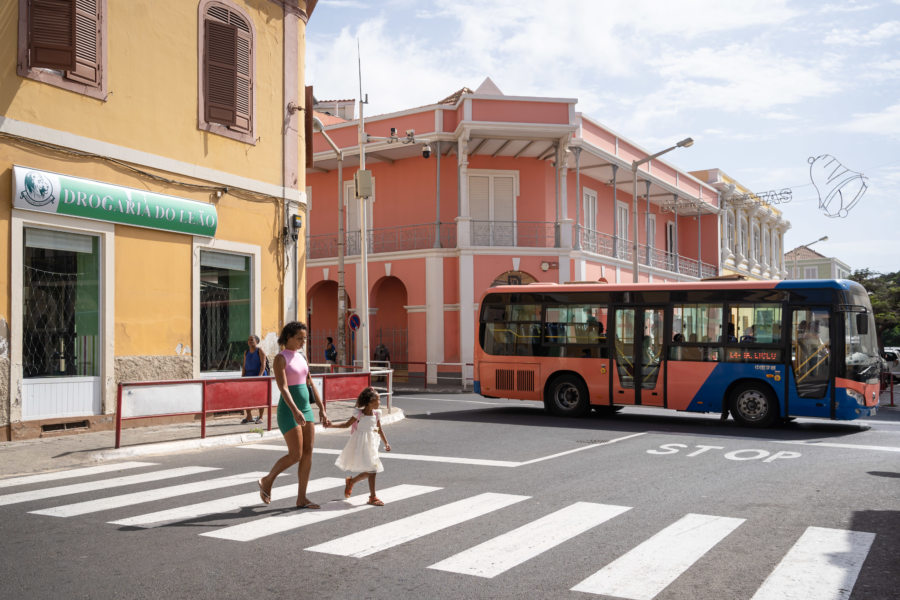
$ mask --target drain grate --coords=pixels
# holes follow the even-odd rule
[[[41,427],[43,433],[49,433],[65,431],[75,429],[87,429],[89,425],[87,420],[78,421],[43,425]]]

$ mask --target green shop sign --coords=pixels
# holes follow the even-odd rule
[[[15,208],[31,210],[201,236],[214,237],[217,229],[217,212],[213,205],[195,201],[24,167],[14,166],[13,187],[13,204]]]

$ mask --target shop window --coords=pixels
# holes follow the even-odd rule
[[[99,237],[37,228],[25,228],[24,235],[22,357],[24,378],[68,376],[99,376],[100,366]]]
[[[248,336],[251,331],[251,264],[249,256],[219,252],[200,251],[200,371],[239,371]]]
[[[202,79],[200,92],[201,128],[246,142],[253,143],[254,115],[254,35],[250,20],[228,1],[202,1],[200,24]]]
[[[97,98],[106,99],[106,76],[105,72],[106,42],[107,0],[19,0],[19,33],[17,71],[20,76],[39,81]]]

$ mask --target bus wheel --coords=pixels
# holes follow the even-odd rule
[[[763,386],[752,383],[747,383],[736,388],[731,397],[730,404],[730,410],[735,421],[744,426],[761,427],[768,427],[774,422],[778,415],[778,409],[777,402],[770,391]]]
[[[545,406],[551,414],[570,417],[585,416],[590,410],[590,404],[586,387],[581,379],[573,375],[561,375],[553,380],[549,387],[545,402]]]

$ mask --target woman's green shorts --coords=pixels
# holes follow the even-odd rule
[[[308,386],[304,383],[299,385],[292,385],[288,388],[294,403],[303,415],[307,422],[315,423],[310,403]],[[285,434],[298,426],[293,414],[288,405],[282,396],[279,400],[277,408],[277,422],[280,431]]]

